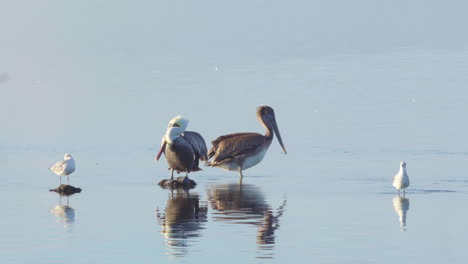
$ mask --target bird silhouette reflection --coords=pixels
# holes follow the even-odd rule
[[[212,214],[215,221],[222,221],[237,224],[249,224],[257,227],[256,244],[260,254],[258,258],[268,258],[272,256],[272,250],[275,243],[275,231],[280,227],[279,220],[285,210],[286,202],[285,198],[281,204],[275,211],[266,201],[261,189],[253,185],[241,184],[225,184],[213,186],[208,190],[208,197],[211,207],[218,212]],[[261,254],[268,253],[265,255]]]
[[[75,210],[71,207],[69,205],[69,197],[71,196],[61,195],[59,193],[59,203],[53,207],[50,211],[52,214],[56,216],[56,222],[59,223],[63,223],[65,228],[68,228],[72,226],[75,221]],[[61,204],[63,199],[67,199],[66,200],[65,204]]]
[[[187,254],[190,246],[197,238],[201,236],[201,232],[204,228],[204,224],[207,220],[207,204],[200,202],[199,194],[191,193],[188,190],[180,189],[171,190],[169,195],[165,210],[162,212],[158,209],[156,209],[156,215],[158,222],[161,226],[161,233],[165,239],[165,243],[168,249],[167,255],[178,256],[183,256]]]
[[[407,212],[409,209],[409,199],[399,195],[392,199],[393,207],[399,218],[400,226],[401,231],[406,231],[406,224]]]

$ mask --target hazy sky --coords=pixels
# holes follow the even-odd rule
[[[451,78],[454,90],[463,82],[466,63],[457,61],[457,54],[466,52],[468,45],[468,4],[463,1],[178,1],[94,1],[7,1],[0,10],[0,120],[5,126],[1,133],[4,143],[20,144],[66,142],[71,138],[76,142],[117,142],[121,139],[139,142],[158,141],[169,119],[180,113],[188,114],[194,127],[213,127],[213,134],[228,132],[244,123],[246,129],[263,130],[257,125],[254,112],[258,104],[272,104],[280,109],[293,108],[295,100],[305,107],[287,115],[293,125],[297,116],[305,116],[341,95],[355,94],[354,89],[394,89],[388,81],[381,88],[379,79],[366,84],[367,71],[380,65],[383,71],[391,73],[380,78],[403,82],[398,91],[403,94],[413,85],[430,84],[412,93],[418,95],[441,96],[442,101],[451,101],[425,78],[438,70],[446,70],[439,83],[446,83],[445,78]],[[393,53],[401,51],[410,56],[408,65],[403,61],[392,61]],[[343,101],[341,112],[345,113],[356,105]],[[400,76],[410,69],[417,75]],[[354,75],[349,75],[346,67],[354,67]],[[360,64],[361,56],[369,63]],[[374,60],[372,53],[383,58]]]

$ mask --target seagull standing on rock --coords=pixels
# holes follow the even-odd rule
[[[75,162],[73,158],[70,154],[65,154],[64,156],[64,160],[58,162],[51,167],[49,169],[59,176],[60,181],[60,185],[62,185],[61,181],[61,177],[63,176],[67,176],[68,184],[69,186],[69,175],[75,171]]]

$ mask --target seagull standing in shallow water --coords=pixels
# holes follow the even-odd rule
[[[73,158],[70,154],[65,154],[64,156],[64,160],[58,162],[51,167],[49,169],[59,176],[60,181],[60,185],[62,184],[61,181],[61,177],[63,176],[67,176],[68,183],[69,185],[69,174],[73,173],[75,170],[75,162]]]
[[[398,191],[398,195],[400,194],[400,190],[403,189],[403,193],[405,194],[405,188],[407,188],[410,184],[409,178],[406,169],[406,162],[402,161],[401,161],[400,165],[400,169],[398,173],[394,176],[393,181],[393,185]]]

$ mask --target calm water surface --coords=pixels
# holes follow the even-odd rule
[[[0,146],[2,157],[0,192],[2,219],[0,245],[2,263],[85,263],[89,262],[124,263],[139,261],[207,263],[269,262],[280,263],[309,260],[324,263],[392,263],[396,261],[436,263],[441,262],[464,263],[468,256],[466,245],[468,215],[464,210],[468,194],[468,145],[462,138],[468,128],[454,113],[466,112],[463,96],[455,96],[459,91],[457,85],[465,82],[466,75],[451,79],[446,89],[438,91],[439,76],[431,76],[432,70],[421,69],[428,61],[435,60],[434,66],[449,72],[466,70],[467,53],[450,53],[428,54],[399,53],[390,55],[357,55],[314,62],[297,61],[293,63],[254,68],[258,75],[239,69],[224,73],[226,78],[249,78],[253,81],[269,74],[302,84],[308,70],[318,83],[327,83],[338,78],[355,85],[353,92],[343,88],[339,93],[297,87],[284,93],[267,97],[274,101],[279,125],[288,152],[285,156],[275,140],[264,161],[257,166],[246,171],[243,185],[239,185],[236,173],[210,168],[192,175],[199,185],[190,190],[164,190],[157,185],[157,181],[170,176],[165,160],[155,163],[154,158],[168,119],[177,114],[177,109],[171,109],[171,115],[147,119],[146,114],[130,121],[142,124],[129,130],[114,130],[113,115],[109,115],[109,125],[77,120],[79,132],[66,127],[57,129],[70,135],[38,141],[33,126],[28,134],[31,144],[20,143],[22,136],[11,136],[11,141]],[[204,111],[183,100],[180,109],[191,116],[190,129],[200,131],[208,141],[221,134],[237,131],[262,131],[254,116],[256,106],[250,97],[245,97],[246,107],[238,111],[212,112],[211,117],[195,114]],[[82,188],[82,192],[69,197],[61,197],[47,190],[58,186],[58,178],[46,169],[66,152],[73,153],[77,163],[77,170],[71,177],[72,185]],[[399,198],[391,185],[392,175],[397,172],[400,160],[406,160],[412,184],[404,198]],[[396,84],[390,88],[388,81],[380,84],[389,88],[377,92],[356,83],[367,82],[367,72],[381,74]],[[103,105],[122,115],[131,108],[120,109],[121,100]],[[96,136],[105,131],[111,136],[100,141],[85,134],[90,130],[96,131]],[[156,113],[159,108],[149,98],[142,101]],[[407,69],[420,70],[421,79],[407,75]],[[353,69],[354,64],[361,63],[362,57],[366,58],[361,70]],[[395,72],[380,73],[382,63]],[[59,133],[53,128],[47,130],[52,134]],[[118,141],[111,140],[118,135],[123,138]],[[408,84],[422,82],[429,86]],[[130,106],[134,99],[125,101]],[[232,95],[240,98],[246,95]]]
[[[467,263],[468,214],[465,207],[468,196],[468,133],[467,116],[468,50],[466,3],[426,3],[422,5],[399,0],[383,7],[364,1],[353,1],[337,9],[333,2],[299,1],[297,5],[286,3],[234,2],[227,6],[203,2],[162,4],[156,0],[142,5],[118,3],[110,7],[102,1],[31,2],[25,10],[23,2],[12,2],[1,15],[0,58],[0,121],[2,125],[0,148],[0,263],[303,263]],[[234,132],[263,132],[255,116],[256,106],[267,103],[273,107],[288,154],[284,156],[275,138],[263,162],[245,172],[243,184],[239,186],[237,174],[210,167],[190,176],[199,184],[192,190],[164,190],[156,183],[170,176],[164,158],[156,163],[154,158],[169,120],[180,113],[190,119],[189,130],[199,131],[208,142],[221,135]],[[77,170],[69,177],[72,184],[83,191],[68,198],[47,191],[58,186],[59,178],[46,169],[70,152],[76,159]],[[398,197],[390,182],[402,159],[406,161],[411,184],[405,197]]]
[[[404,198],[397,196],[390,183],[391,176],[397,170],[400,153],[376,153],[372,155],[351,154],[329,150],[301,153],[310,157],[310,165],[295,161],[300,154],[281,155],[279,146],[273,146],[263,164],[248,171],[242,185],[237,184],[237,175],[208,168],[192,176],[199,184],[192,190],[165,190],[156,185],[157,180],[170,175],[163,164],[153,164],[151,158],[155,151],[143,150],[129,165],[125,161],[105,162],[91,161],[92,153],[77,150],[75,156],[80,166],[71,179],[72,184],[83,188],[82,193],[62,198],[47,190],[58,185],[58,179],[43,166],[32,165],[7,167],[1,174],[7,176],[1,187],[3,220],[1,241],[2,261],[6,263],[62,263],[64,259],[72,263],[100,262],[109,263],[126,263],[130,261],[224,262],[235,263],[239,261],[260,263],[310,260],[328,263],[344,262],[391,263],[404,257],[405,261],[434,263],[446,260],[460,264],[467,256],[464,247],[468,230],[466,223],[468,216],[463,209],[468,195],[468,181],[466,177],[465,155],[407,154],[408,170],[413,184]],[[32,160],[39,157],[52,160],[59,157],[58,153],[24,150],[9,156],[9,161]],[[99,152],[94,156],[106,156]]]

